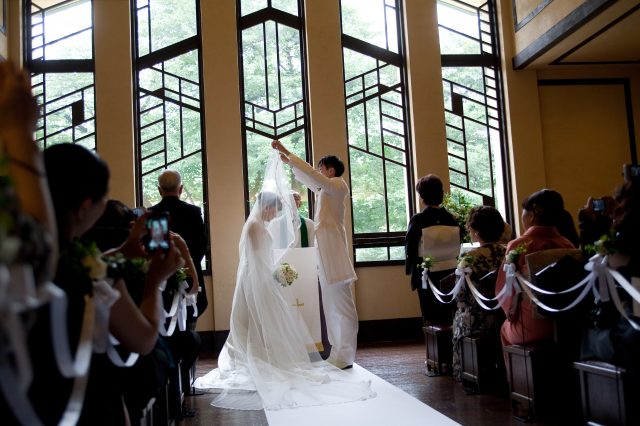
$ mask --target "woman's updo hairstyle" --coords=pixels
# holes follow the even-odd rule
[[[522,203],[522,208],[534,214],[535,222],[537,225],[548,226],[556,226],[564,208],[563,202],[562,198],[558,192],[550,189],[543,189],[528,196]]]
[[[481,240],[488,243],[491,242],[498,242],[503,234],[505,226],[505,223],[500,213],[496,208],[488,206],[476,206],[470,210],[466,224],[469,231],[476,231]]]
[[[95,203],[107,194],[108,189],[109,169],[105,162],[92,152],[82,146],[69,143],[63,143],[48,147],[43,153],[48,182],[55,211],[58,218],[69,212],[78,208],[88,197]]]
[[[431,174],[429,174],[420,178],[416,185],[416,190],[423,201],[426,205],[439,206],[443,202],[444,194],[443,186],[442,182],[438,176]]]

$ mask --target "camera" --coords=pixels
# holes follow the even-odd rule
[[[146,227],[148,232],[143,239],[145,250],[150,254],[160,250],[166,254],[170,248],[169,217],[168,212],[151,212],[146,221]]]
[[[605,200],[601,199],[593,199],[592,202],[592,210],[595,212],[604,212],[606,207]]]
[[[623,176],[625,181],[629,181],[633,178],[640,176],[640,166],[638,165],[630,165],[627,164],[623,165]]]

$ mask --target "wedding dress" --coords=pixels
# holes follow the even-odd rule
[[[218,407],[249,410],[266,409],[273,410],[303,406],[312,406],[363,400],[376,396],[369,381],[360,381],[354,378],[353,371],[343,371],[321,359],[305,324],[297,319],[293,308],[283,298],[281,283],[274,278],[274,272],[279,268],[281,252],[276,258],[267,223],[277,216],[287,228],[284,232],[291,248],[294,242],[295,230],[300,223],[289,182],[278,154],[274,150],[268,163],[261,192],[244,226],[239,243],[240,259],[230,321],[230,334],[218,358],[218,367],[195,381],[194,386],[198,389],[218,394],[211,404]]]

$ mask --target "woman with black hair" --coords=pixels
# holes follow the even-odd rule
[[[544,189],[532,194],[523,201],[522,221],[525,232],[522,236],[511,241],[507,246],[507,257],[510,251],[523,246],[528,254],[543,250],[561,248],[575,248],[571,241],[561,235],[556,227],[559,219],[564,209],[556,191]],[[553,338],[553,324],[551,320],[535,316],[530,302],[524,302],[518,294],[518,297],[507,298],[502,306],[507,318],[501,329],[501,337],[503,345],[510,345],[517,344],[522,345]],[[500,292],[506,283],[506,273],[501,267],[496,284],[496,295]],[[526,276],[527,268],[524,254],[518,257],[517,269]]]
[[[97,345],[97,322],[92,324],[99,311],[93,309],[95,296],[94,281],[105,278],[99,251],[92,243],[80,239],[104,212],[110,172],[105,162],[87,149],[73,144],[52,145],[44,151],[45,167],[57,221],[60,256],[54,282],[66,293],[67,305],[65,324],[72,356],[78,357],[82,347],[93,347],[88,375],[70,378],[59,371],[57,362],[52,355],[57,343],[51,329],[50,306],[45,306],[38,314],[37,320],[29,336],[30,353],[39,355],[38,362],[34,364],[34,377],[29,396],[39,417],[44,424],[57,424],[61,422],[84,424],[129,424],[117,381],[113,379],[114,365]],[[143,299],[139,307],[132,300],[123,281],[118,279],[111,288],[115,298],[110,306],[105,302],[96,303],[105,305],[109,321],[105,326],[126,351],[146,354],[152,350],[158,335],[159,313],[159,287],[183,262],[178,251],[172,248],[167,255],[155,253],[151,258],[145,278]],[[144,219],[136,223],[129,240],[122,248],[123,252],[141,250],[139,239],[144,232]]]
[[[425,325],[429,323],[440,324],[438,323],[451,324],[453,316],[452,306],[443,304],[438,301],[431,290],[422,287],[422,278],[423,268],[419,265],[424,261],[418,252],[424,228],[437,225],[459,227],[456,219],[445,209],[441,206],[444,196],[444,191],[442,182],[438,176],[430,174],[420,178],[416,186],[417,191],[424,206],[423,210],[412,217],[409,223],[405,239],[405,271],[407,275],[411,275],[411,288],[418,293],[423,321]],[[455,269],[449,269],[436,272],[430,271],[428,275],[432,282],[439,283],[441,279],[452,273]]]
[[[495,287],[495,279],[485,283],[481,279],[491,272],[497,270],[503,261],[505,253],[505,246],[499,242],[506,225],[499,211],[493,207],[487,206],[477,206],[470,210],[466,225],[473,242],[477,242],[481,245],[465,253],[457,266],[471,269],[471,279],[478,284],[478,290],[487,297],[491,297]],[[485,310],[479,304],[466,286],[461,289],[456,298],[457,309],[454,316],[453,327],[453,375],[456,380],[462,381],[461,363],[462,359],[462,339],[473,334],[482,334],[497,343],[499,334],[498,330],[504,318],[502,312]]]

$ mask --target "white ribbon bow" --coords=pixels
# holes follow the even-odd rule
[[[109,345],[109,320],[111,308],[120,296],[120,292],[112,287],[106,280],[94,281],[93,288],[94,295],[93,302],[95,309],[95,324],[93,336],[93,352],[98,353],[105,353]]]

